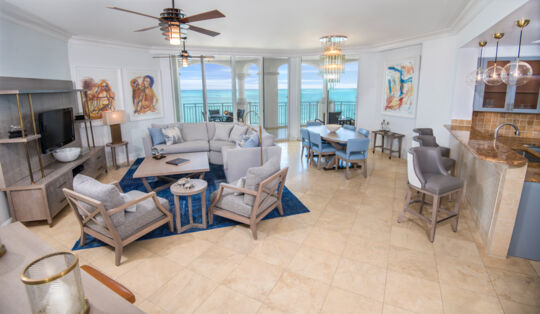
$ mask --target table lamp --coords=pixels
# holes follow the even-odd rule
[[[109,125],[110,127],[112,141],[112,144],[118,144],[123,142],[122,137],[120,124],[125,123],[126,121],[126,116],[124,110],[119,110],[115,111],[104,111],[102,114],[103,125]]]

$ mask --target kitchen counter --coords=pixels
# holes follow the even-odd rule
[[[527,169],[525,181],[532,182],[540,182],[540,163],[528,162],[527,159],[515,151],[515,149],[524,151],[540,159],[540,154],[524,145],[529,145],[540,146],[540,138],[508,137],[499,136],[497,143],[493,139],[493,134],[488,134],[466,126],[462,126],[444,125],[449,131],[460,143],[464,145],[477,157],[484,160],[496,163],[500,163],[515,167],[521,167],[527,165]]]

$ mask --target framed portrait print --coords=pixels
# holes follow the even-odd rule
[[[131,120],[139,120],[161,118],[163,115],[163,106],[160,71],[153,69],[129,69],[129,68],[124,71],[124,81],[126,93],[125,96],[125,110],[129,115]]]

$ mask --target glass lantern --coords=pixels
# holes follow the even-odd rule
[[[488,85],[495,86],[502,84],[507,75],[507,74],[504,68],[495,64],[494,65],[486,69],[486,70],[483,74],[483,79],[484,83]]]
[[[532,77],[533,73],[533,69],[528,63],[521,61],[518,58],[517,60],[506,65],[504,69],[507,74],[503,79],[504,83],[508,85],[512,85],[519,86],[526,84]]]
[[[74,313],[72,314],[88,313],[89,309],[88,301],[85,299],[81,281],[78,258],[75,254],[68,252],[58,252],[46,255],[32,262],[24,268],[21,275],[21,279],[25,286],[30,303],[32,313]]]

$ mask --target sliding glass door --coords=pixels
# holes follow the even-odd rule
[[[358,72],[358,61],[354,60],[355,61],[347,61],[345,65],[345,72],[341,75],[339,83],[335,84],[334,88],[329,89],[329,110],[335,112],[340,112],[340,119],[346,123],[354,123],[356,113]]]
[[[326,111],[325,107],[326,105],[325,91],[326,91],[324,82],[322,78],[319,74],[319,57],[303,57],[301,67],[301,93],[300,116],[300,125],[305,126],[307,121],[312,121],[316,119],[323,120],[323,115]]]
[[[191,123],[201,122],[204,121],[204,112],[205,112],[203,96],[203,83],[202,66],[200,60],[195,58],[190,60],[188,67],[183,67],[179,69],[180,98],[182,115],[182,122]]]

